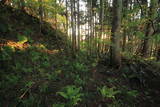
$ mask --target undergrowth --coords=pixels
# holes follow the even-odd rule
[[[70,107],[78,105],[81,106],[92,103],[98,104],[103,101],[107,105],[113,106],[115,103],[122,107],[125,103],[120,96],[122,95],[126,97],[124,99],[132,98],[132,101],[138,96],[137,91],[133,91],[128,88],[124,88],[117,86],[115,88],[114,84],[118,81],[122,81],[118,77],[116,81],[115,79],[108,77],[108,79],[101,81],[103,83],[97,83],[97,81],[93,75],[94,71],[91,69],[96,67],[98,61],[93,58],[89,58],[88,56],[78,57],[75,59],[67,56],[63,53],[59,52],[50,54],[46,52],[44,47],[39,47],[31,46],[25,49],[21,50],[14,47],[6,46],[1,48],[1,55],[0,86],[0,94],[1,106],[6,105],[13,105],[23,107],[43,107],[46,105],[56,107]],[[95,87],[94,91],[91,91],[93,87]]]

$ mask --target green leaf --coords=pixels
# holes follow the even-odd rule
[[[28,38],[26,36],[22,35],[18,35],[17,37],[19,41],[18,43],[24,44],[24,43],[28,41]]]
[[[137,97],[139,94],[137,90],[132,90],[127,92],[128,95],[133,97]]]
[[[65,98],[66,99],[68,99],[69,98],[66,93],[62,92],[57,92],[57,94],[58,94]]]

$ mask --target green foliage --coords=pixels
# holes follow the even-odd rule
[[[132,91],[127,91],[127,95],[131,97],[137,97],[139,94],[137,90],[130,90]]]
[[[15,75],[10,74],[12,75],[7,75],[6,77],[6,81],[11,85],[12,84],[13,85],[17,84],[20,77]]]
[[[36,67],[40,66],[38,67],[47,68],[50,66],[50,63],[48,55],[39,51],[38,49],[34,49],[34,48],[30,50],[29,54],[31,58],[31,60],[32,62],[37,64],[38,66]],[[40,65],[38,65],[38,64],[39,64]]]
[[[139,39],[144,39],[145,35],[143,32],[139,31],[138,32],[137,30],[136,35]]]
[[[86,81],[81,78],[80,79],[80,75],[75,75],[74,82],[74,83],[78,85],[83,86],[86,84]]]
[[[50,54],[43,51],[49,47],[51,49],[56,46],[48,44],[50,42],[57,45],[60,41],[56,41],[55,38],[64,42],[63,38],[59,37],[62,33],[58,31],[54,31],[50,28],[43,22],[42,26],[40,27],[38,18],[35,18],[31,16],[39,17],[40,11],[40,6],[42,5],[44,13],[44,21],[46,20],[51,23],[56,25],[50,25],[54,28],[56,26],[62,28],[63,26],[67,28],[66,24],[67,10],[70,11],[69,7],[65,8],[62,2],[65,1],[49,0],[44,0],[43,3],[37,0],[26,0],[25,3],[25,8],[30,15],[30,16],[23,14],[21,15],[27,23],[34,23],[35,25],[36,26],[28,25],[24,22],[21,22],[16,26],[19,27],[14,30],[15,24],[7,24],[11,21],[0,22],[0,33],[2,33],[2,37],[6,36],[8,40],[8,35],[3,35],[12,30],[20,35],[17,36],[18,43],[23,44],[27,42],[27,46],[30,45],[29,49],[25,49],[22,51],[18,51],[11,47],[5,47],[1,48],[0,55],[0,61],[9,63],[3,63],[8,66],[0,69],[0,95],[1,93],[0,100],[6,99],[10,101],[12,99],[19,99],[19,95],[23,94],[27,90],[27,94],[24,98],[20,100],[21,105],[17,106],[24,107],[34,107],[45,106],[53,104],[52,107],[70,107],[78,105],[79,102],[82,101],[82,97],[87,97],[86,102],[91,101],[96,98],[97,94],[96,92],[90,91],[90,89],[98,85],[105,84],[108,86],[112,86],[116,85],[121,87],[121,83],[119,77],[114,78],[108,78],[99,81],[98,76],[94,78],[89,70],[95,67],[98,72],[100,71],[97,65],[97,61],[92,57],[97,57],[97,50],[106,52],[109,49],[110,45],[114,46],[109,39],[110,39],[111,32],[110,19],[106,23],[105,19],[111,18],[110,11],[112,10],[110,6],[106,3],[104,3],[104,10],[102,9],[105,13],[103,18],[105,22],[101,23],[103,24],[103,30],[96,20],[94,21],[95,26],[88,28],[91,28],[95,34],[92,36],[87,34],[87,40],[82,40],[81,45],[82,51],[81,49],[79,53],[76,49],[76,54],[74,58],[67,55],[62,51],[66,51],[60,44],[61,52],[63,54]],[[135,43],[138,46],[141,43],[139,39],[144,39],[145,34],[141,29],[146,28],[142,25],[145,21],[141,19],[137,18],[140,9],[138,5],[133,4],[132,9],[123,9],[127,12],[123,19],[120,33],[125,29],[124,34],[127,36],[126,41],[126,47],[132,48]],[[101,95],[104,100],[110,100],[114,101],[116,97],[121,99],[123,97],[131,102],[139,95],[138,91],[134,90],[122,89],[121,91],[104,86],[98,89],[98,91]],[[92,10],[95,15],[101,10],[96,9],[96,6],[100,7],[98,1],[94,0],[92,6],[94,7],[88,11]],[[130,66],[123,70],[125,79],[136,77],[138,75],[126,75],[130,70]],[[126,51],[122,54],[129,59],[133,59],[133,52],[126,49]],[[21,17],[13,14],[9,17],[4,17],[4,19],[11,19],[11,16],[14,19],[13,23],[20,21]],[[159,34],[153,36],[154,43],[159,43],[160,39]],[[11,4],[14,7],[18,7],[20,0],[13,0]],[[119,107],[121,101],[117,100],[110,106],[115,107]],[[86,13],[86,22],[82,23],[80,22],[82,26],[91,20]],[[54,96],[56,91],[58,95],[59,95],[65,99],[62,99],[63,103],[59,102],[60,98],[58,96]],[[73,83],[75,84],[64,87],[61,91],[57,90],[65,85]],[[83,12],[84,11],[80,12],[80,17],[85,17]],[[84,91],[85,95],[81,92],[82,86],[85,87],[83,91]],[[35,46],[31,46],[33,42],[38,42]],[[41,28],[43,35],[39,34],[40,28]],[[48,41],[43,41],[43,44],[39,43],[44,39]],[[100,33],[101,29],[103,34],[101,38]],[[153,44],[152,48],[154,49],[156,44]],[[14,33],[10,32],[10,34],[14,36]],[[92,52],[96,54],[89,55]],[[67,47],[71,50],[68,42],[69,45]],[[137,48],[132,50],[136,51]],[[70,1],[68,5],[70,7]],[[82,38],[85,35],[81,35]],[[55,82],[56,86],[53,86]],[[107,14],[105,12],[107,9]],[[53,16],[55,18],[52,20]],[[96,27],[98,29],[93,29]],[[28,28],[24,27],[28,26]],[[121,64],[125,64],[125,62]],[[120,97],[118,96],[120,93]],[[10,102],[12,106],[12,102]]]
[[[73,69],[77,71],[85,72],[88,71],[87,65],[86,67],[84,64],[78,62],[74,62],[76,63],[73,63]]]
[[[14,71],[21,72],[23,67],[23,65],[19,62],[17,60],[17,63],[16,61],[14,66],[12,65],[11,67]],[[25,68],[24,69],[25,71]]]
[[[52,107],[65,107],[65,104],[61,103],[57,103],[59,104],[53,104]]]
[[[48,84],[47,83],[43,83],[39,88],[41,93],[45,93],[48,92]]]
[[[33,68],[29,67],[23,67],[22,70],[23,71],[26,73],[29,73],[33,72]]]
[[[28,38],[26,36],[22,35],[17,35],[18,41],[20,42],[17,42],[23,44],[28,41]]]
[[[40,61],[42,61],[41,66],[45,68],[49,67],[50,65],[49,57],[46,55],[45,54],[41,54]]]
[[[133,52],[131,53],[130,51],[126,51],[122,53],[123,55],[124,56],[128,59],[132,60],[135,56],[134,57]]]
[[[30,37],[28,37],[28,41],[29,43],[33,43],[35,41]]]
[[[109,107],[124,107],[126,105],[124,104],[123,103],[121,100],[117,100],[115,101],[111,104],[106,105]]]
[[[8,31],[8,25],[5,23],[1,21],[0,22],[0,32],[4,33]]]
[[[39,102],[38,102],[36,97],[34,96],[29,96],[29,98],[27,99],[21,100],[19,101],[20,105],[20,106],[25,107],[34,107],[36,105],[38,107],[40,106]]]
[[[155,36],[154,34],[154,39],[156,43],[160,43],[160,34],[156,34]]]
[[[139,94],[140,93],[136,90],[129,90],[127,86],[121,86],[122,89],[121,90],[120,97],[121,95],[123,100],[121,101],[124,101],[125,104],[129,103],[127,104],[131,105],[134,105],[135,101]]]
[[[106,80],[110,83],[114,83],[118,81],[118,79],[114,78],[109,78]]]
[[[111,98],[115,99],[115,95],[121,92],[119,91],[115,91],[114,88],[108,88],[105,86],[101,87],[103,88],[98,88],[98,90],[99,90],[101,95],[102,95],[103,98]]]
[[[73,85],[68,85],[70,86],[66,86],[65,89],[64,87],[62,91],[56,93],[60,95],[61,95],[61,96],[69,101],[68,104],[68,105],[73,106],[78,104],[78,102],[82,100],[81,98],[83,95],[84,94],[80,93],[81,88],[82,87],[78,88],[77,87]]]
[[[41,58],[41,53],[36,51],[31,51],[30,54],[31,58],[32,56],[32,61],[35,62]]]
[[[10,54],[12,54],[15,50],[13,47],[9,46],[4,46],[2,49],[2,51],[4,51]]]
[[[26,88],[30,87],[35,83],[31,81],[27,81],[27,83],[25,85]]]
[[[30,29],[25,29],[24,34],[29,36],[30,35],[31,35],[33,31]]]
[[[0,53],[0,60],[11,60],[12,59],[11,55],[12,57],[12,53],[16,50],[12,47],[8,46],[5,46],[1,48]]]
[[[47,74],[47,78],[50,80],[57,80],[58,78],[58,73],[54,72],[49,73]]]

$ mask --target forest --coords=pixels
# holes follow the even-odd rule
[[[0,0],[0,107],[160,107],[160,0]]]

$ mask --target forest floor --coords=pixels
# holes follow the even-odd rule
[[[48,23],[44,22],[44,26],[40,34],[39,22],[38,19],[25,13],[10,7],[1,7],[0,13],[4,14],[0,16],[0,44],[1,48],[0,55],[0,107],[74,107],[72,106],[81,107],[153,107],[160,107],[160,101],[159,97],[160,93],[160,62],[150,59],[143,59],[136,56],[131,59],[123,59],[123,62],[121,68],[117,69],[112,68],[106,64],[108,60],[102,61],[93,57],[87,56],[85,52],[79,52],[76,58],[73,58],[70,53],[66,53],[64,46],[66,45],[64,41],[66,41],[63,35],[60,31],[54,31]]]

